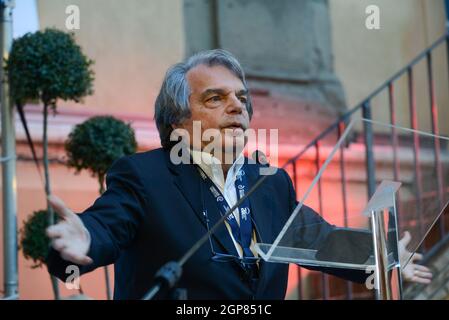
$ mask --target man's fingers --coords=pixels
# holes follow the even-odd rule
[[[420,277],[423,278],[432,279],[433,277],[432,273],[431,273],[424,272],[420,274]]]
[[[66,250],[62,252],[61,251],[61,256],[64,260],[68,261],[81,265],[88,265],[94,262],[93,261],[90,257],[89,257],[85,255],[81,255],[73,253],[67,250]]]
[[[64,240],[59,238],[56,239],[52,241],[52,246],[55,250],[60,251],[66,248],[66,244]]]
[[[411,237],[410,232],[406,231],[405,230],[403,238],[399,241],[404,247],[404,248],[408,245],[411,240]]]
[[[432,273],[430,272],[432,271],[428,268],[424,266],[420,265],[415,265],[415,269],[419,271],[426,272]]]
[[[432,279],[433,276],[431,272],[430,272],[415,270],[414,275],[415,276],[422,278],[431,279]]]
[[[93,263],[93,261],[90,257],[86,256],[83,259],[82,257],[80,264],[83,265],[89,265]]]
[[[421,278],[417,276],[413,276],[415,277],[412,277],[411,281],[422,284],[430,284],[431,282],[431,280],[426,278]]]
[[[47,197],[48,201],[60,218],[65,219],[70,217],[74,214],[71,210],[67,208],[63,201],[59,198],[53,195],[50,195]]]
[[[60,225],[56,224],[57,225],[53,225],[47,228],[46,231],[47,236],[52,239],[53,238],[57,238],[62,237],[63,233],[63,231]]]
[[[419,253],[414,253],[412,257],[413,262],[414,261],[418,260],[422,260],[423,259],[423,255]]]

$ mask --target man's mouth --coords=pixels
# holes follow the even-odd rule
[[[245,133],[245,129],[243,125],[239,123],[233,123],[235,124],[230,124],[224,127],[223,126],[224,134],[225,136],[236,137],[242,137]]]
[[[227,125],[221,128],[224,129],[229,129],[233,130],[240,129],[244,131],[245,129],[243,125],[239,123],[232,123]]]

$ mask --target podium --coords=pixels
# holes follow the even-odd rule
[[[436,182],[439,177],[436,167],[444,172],[449,172],[449,161],[443,157],[436,158],[429,147],[437,141],[440,146],[446,144],[448,138],[436,136],[423,132],[362,119],[357,119],[350,122],[336,144],[330,146],[328,156],[273,243],[265,243],[262,238],[256,245],[256,251],[264,261],[271,263],[292,263],[307,267],[315,267],[350,270],[349,272],[366,274],[366,287],[375,291],[376,299],[402,299],[402,286],[401,269],[406,266],[442,213],[449,200],[448,193],[440,189],[441,184]],[[359,188],[352,186],[346,196],[350,208],[344,217],[330,214],[328,208],[324,219],[311,216],[309,206],[315,209],[314,200],[318,191],[326,184],[331,185],[335,182],[337,168],[340,160],[338,155],[341,148],[346,148],[347,154],[351,152],[353,158],[364,162],[366,154],[358,141],[360,128],[370,125],[375,138],[373,147],[374,161],[379,176],[386,179],[377,180],[377,187],[374,193],[368,200]],[[424,168],[421,172],[425,185],[417,192],[413,174],[396,174],[394,182],[385,172],[393,172],[393,165],[397,165],[397,156],[417,162],[414,152],[420,152],[421,157],[418,164]],[[409,232],[412,240],[405,246],[399,241],[405,232]],[[332,188],[328,188],[329,195],[323,194],[324,201],[329,201],[326,206],[332,208]],[[354,176],[356,183],[366,183],[366,177]],[[411,143],[419,139],[422,150],[416,150],[416,145]],[[394,146],[390,135],[393,130],[397,139]],[[397,141],[401,144],[398,150]]]

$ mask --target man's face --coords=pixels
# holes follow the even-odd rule
[[[236,147],[236,140],[242,141],[244,135],[244,131],[249,127],[249,115],[246,107],[246,103],[248,99],[248,93],[240,79],[225,67],[219,65],[211,67],[203,65],[199,65],[189,70],[186,76],[191,90],[189,100],[191,113],[191,117],[183,122],[178,127],[187,130],[192,140],[194,121],[201,121],[201,135],[205,130],[214,129],[221,134],[221,142],[222,150],[228,152]],[[211,142],[209,141],[202,141],[202,149]]]

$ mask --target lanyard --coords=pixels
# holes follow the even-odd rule
[[[247,197],[238,208],[240,224],[240,227],[233,213],[229,214],[226,219],[230,226],[232,234],[237,243],[242,247],[243,255],[245,257],[254,257],[254,255],[250,249],[252,234],[252,225],[250,213],[250,203]],[[217,206],[222,217],[229,211],[230,207],[223,195],[203,170],[197,165],[201,177],[208,187],[209,190],[216,201]],[[237,200],[240,200],[244,196],[245,192],[248,188],[247,180],[244,169],[240,169],[235,180],[235,188],[237,195]]]

